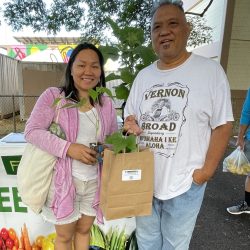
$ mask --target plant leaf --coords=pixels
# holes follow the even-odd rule
[[[115,88],[116,98],[119,99],[123,100],[127,100],[127,99],[129,95],[129,89],[124,85],[126,84],[121,84],[115,87],[113,88]]]
[[[106,138],[105,143],[110,144],[113,146],[113,150],[115,154],[116,154],[125,150],[126,148],[126,144],[127,146],[126,140],[122,135],[120,132],[116,132]]]
[[[88,92],[91,98],[95,101],[97,100],[98,96],[98,92],[92,89],[89,89]]]
[[[114,80],[121,79],[121,76],[119,75],[117,75],[113,73],[109,74],[105,79],[107,83],[108,82]]]
[[[64,104],[61,108],[61,109],[66,108],[74,108],[78,106],[78,104],[76,103],[68,103]]]
[[[52,107],[59,105],[57,104],[63,99],[60,97],[56,98],[55,98],[52,104]]]
[[[115,154],[122,152],[132,152],[136,151],[137,147],[136,142],[136,136],[134,135],[130,135],[126,137],[123,136],[121,132],[116,132],[106,138],[105,143],[110,144],[113,146],[113,150]]]
[[[123,82],[127,83],[131,83],[133,82],[135,77],[134,74],[132,74],[130,70],[128,69],[130,68],[125,67],[127,68],[122,68],[121,71],[121,78]]]
[[[126,148],[126,152],[132,152],[136,151],[137,147],[136,142],[136,136],[131,134],[132,135],[129,135],[126,139],[126,145],[127,143]]]
[[[98,94],[105,93],[110,97],[113,99],[113,96],[111,90],[105,87],[97,87],[96,89]]]

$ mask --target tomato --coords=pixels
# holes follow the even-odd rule
[[[9,238],[9,234],[7,229],[6,228],[2,228],[0,234],[0,235],[4,240],[8,240],[6,239]]]
[[[43,236],[38,236],[35,241],[36,245],[40,247],[42,247],[43,241],[45,237]]]
[[[9,238],[10,238],[14,241],[16,238],[16,233],[14,229],[13,228],[9,228]]]
[[[3,244],[3,241],[1,237],[0,238],[0,249],[3,249],[1,248]]]
[[[12,239],[8,238],[7,239],[5,243],[7,248],[8,248],[12,249],[14,245],[14,241]]]

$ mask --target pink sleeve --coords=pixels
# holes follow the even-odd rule
[[[55,135],[51,134],[48,129],[54,118],[55,114],[55,109],[51,107],[54,100],[59,94],[59,89],[54,88],[50,88],[43,92],[42,94],[38,99],[26,124],[25,130],[24,132],[26,141],[35,145],[51,154],[61,158],[66,158],[66,153],[70,144],[68,141],[61,139]]]

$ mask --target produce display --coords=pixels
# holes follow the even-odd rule
[[[20,231],[20,235],[19,236],[13,228],[6,229],[8,228],[3,227],[0,232],[0,250],[54,250],[54,246],[56,235],[56,233],[52,233],[46,236],[40,235],[32,242],[29,237],[28,229],[25,224],[24,224]],[[89,250],[137,250],[138,248],[134,231],[129,235],[126,234],[124,229],[120,230],[117,228],[110,228],[106,235],[99,226],[94,224],[91,229],[90,246]]]
[[[42,245],[44,236],[38,236],[33,244],[31,244],[29,237],[28,230],[25,223],[21,229],[21,232],[19,237],[16,232],[13,228],[9,228],[9,229],[3,227],[0,232],[0,250],[43,250]]]
[[[0,232],[0,248],[1,250],[5,250],[9,249],[18,250],[19,248],[19,240],[14,229],[13,228],[5,229],[7,228],[2,228]]]

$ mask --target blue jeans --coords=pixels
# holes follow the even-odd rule
[[[245,139],[244,152],[249,162],[250,162],[250,140]],[[249,172],[248,177],[250,177],[250,173]]]
[[[249,162],[250,160],[250,140],[245,140],[244,151],[245,154]]]
[[[139,250],[184,250],[188,249],[195,223],[203,200],[206,184],[200,185],[192,183],[191,188],[183,194],[168,200],[160,200],[154,197],[153,202],[152,215],[139,217],[136,218],[136,234]]]

